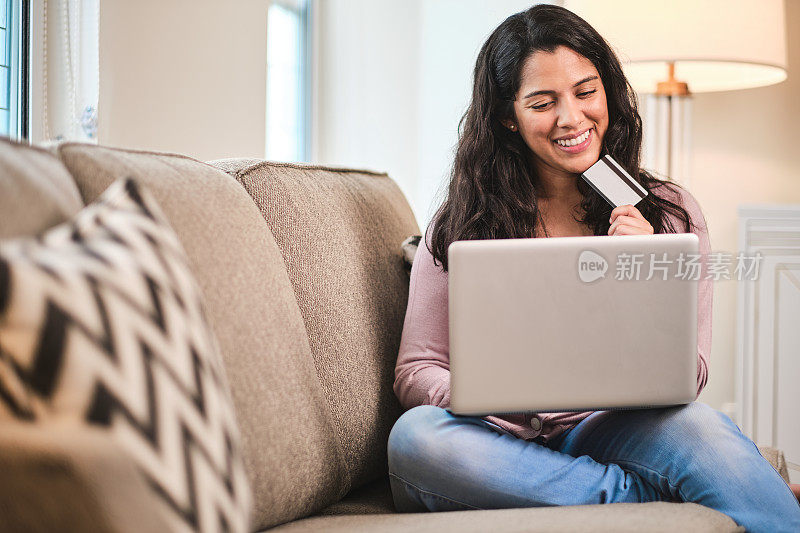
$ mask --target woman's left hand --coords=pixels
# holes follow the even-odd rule
[[[650,224],[643,216],[636,207],[630,204],[617,207],[611,212],[611,224],[608,234],[609,236],[620,235],[652,235],[655,231]]]

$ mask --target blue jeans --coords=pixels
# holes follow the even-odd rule
[[[398,511],[436,511],[660,501],[694,502],[724,513],[751,532],[800,531],[800,507],[790,488],[749,438],[724,414],[700,402],[667,408],[597,412],[546,445],[516,438],[495,425],[478,417],[457,416],[437,406],[418,406],[404,413],[392,428],[388,444],[389,473],[394,502]]]

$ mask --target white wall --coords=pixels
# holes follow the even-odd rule
[[[790,0],[786,4],[788,79],[780,84],[763,88],[717,93],[696,94],[693,98],[693,159],[691,189],[706,214],[712,250],[733,253],[739,252],[737,237],[737,205],[744,204],[775,203],[800,203],[800,151],[797,147],[797,133],[800,120],[800,1]],[[718,408],[735,399],[736,308],[737,290],[736,281],[720,281],[715,283],[712,350],[709,383],[699,399]]]
[[[316,150],[314,158],[316,162],[385,170],[399,185],[411,204],[420,226],[424,230],[436,207],[434,195],[448,175],[457,138],[457,123],[469,103],[474,63],[480,47],[494,28],[507,16],[530,7],[534,2],[518,0],[380,0],[321,0],[317,3],[319,24]]]
[[[239,156],[263,157],[265,144],[266,44],[267,0],[237,0],[231,3],[212,0],[102,0],[100,8],[99,39],[100,61],[99,127],[98,138],[100,144],[183,153],[202,160]]]
[[[315,4],[319,31],[315,117],[316,125],[313,160],[321,163],[388,171],[398,183],[414,208],[413,190],[418,172],[417,133],[419,118],[417,83],[419,76],[417,61],[420,39],[419,16],[419,2],[399,0],[380,1],[368,0],[321,0]]]

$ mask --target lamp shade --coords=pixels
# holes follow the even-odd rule
[[[669,62],[674,62],[676,79],[687,82],[691,92],[708,92],[750,88],[774,84],[786,79],[787,55],[786,51],[785,8],[783,0],[656,0],[565,0],[564,6],[583,18],[597,30],[615,50],[634,89],[643,93],[655,93],[657,82],[667,80]]]

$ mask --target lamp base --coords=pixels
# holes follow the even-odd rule
[[[656,94],[660,96],[688,96],[691,94],[688,87],[688,84],[674,79],[669,80],[657,83]]]
[[[658,82],[657,85],[656,94],[660,96],[688,96],[691,94],[687,83],[677,80],[674,75],[675,67],[674,62],[670,61],[668,64],[668,78],[666,81]]]

